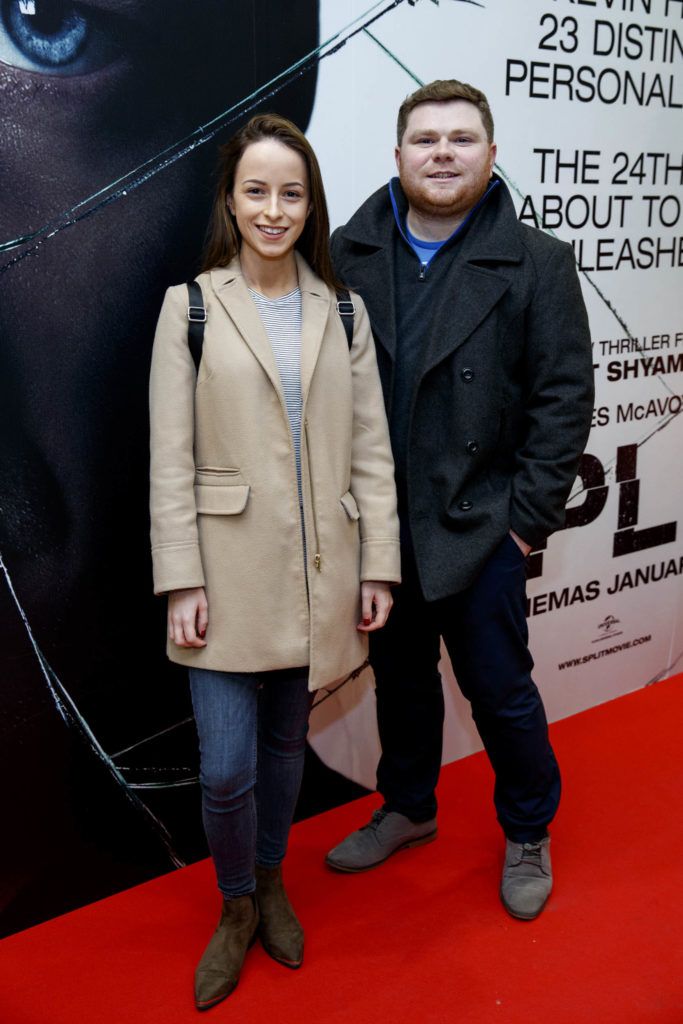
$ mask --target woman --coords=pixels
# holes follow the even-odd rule
[[[222,150],[222,164],[200,283],[207,312],[202,357],[196,374],[188,343],[187,287],[169,288],[160,314],[153,354],[150,391],[152,444],[151,507],[155,593],[168,593],[168,655],[188,668],[200,743],[204,824],[223,899],[222,917],[195,973],[195,1001],[200,1010],[215,1005],[235,988],[247,948],[257,932],[268,954],[290,967],[301,966],[304,935],[282,886],[281,868],[301,779],[311,692],[345,676],[365,660],[367,633],[384,625],[391,606],[390,584],[399,581],[399,550],[392,457],[368,317],[357,295],[351,347],[337,309],[336,282],[328,254],[328,217],[319,166],[306,137],[290,122],[270,114],[253,118]]]

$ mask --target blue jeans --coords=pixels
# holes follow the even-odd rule
[[[190,669],[191,694],[199,739],[203,822],[220,889],[225,898],[235,898],[255,891],[255,864],[274,868],[283,860],[302,778],[309,713],[313,696],[307,688],[309,670],[305,667],[257,673],[231,673],[197,669]]]

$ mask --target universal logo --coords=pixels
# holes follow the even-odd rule
[[[619,619],[612,615],[607,615],[603,621],[597,627],[600,631],[600,635],[591,641],[593,643],[598,643],[608,639],[622,634],[622,631],[616,628],[620,623]]]

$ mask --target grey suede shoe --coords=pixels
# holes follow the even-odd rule
[[[532,920],[540,914],[552,890],[553,882],[549,845],[551,837],[546,837],[538,842],[516,843],[508,839],[506,843],[506,853],[500,892],[501,899],[505,908],[513,917],[524,920]]]
[[[328,853],[325,864],[336,870],[346,872],[358,872],[372,868],[380,864],[397,851],[430,842],[437,837],[437,827],[435,818],[423,823],[415,824],[402,814],[379,809],[374,812],[369,823],[351,834]]]
[[[219,923],[197,967],[195,974],[195,1005],[198,1010],[207,1010],[229,996],[236,987],[247,950],[254,940],[259,922],[259,913],[253,894],[229,900],[225,898]]]

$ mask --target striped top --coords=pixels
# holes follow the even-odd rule
[[[249,292],[258,310],[265,330],[270,342],[278,369],[291,430],[296,461],[297,478],[300,503],[302,499],[301,482],[301,414],[302,410],[300,353],[301,349],[302,305],[300,289],[298,287],[289,293],[272,300],[249,288]]]

